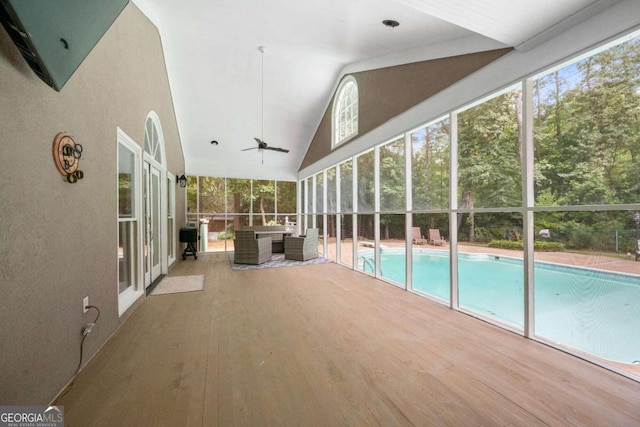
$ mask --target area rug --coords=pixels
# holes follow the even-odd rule
[[[284,258],[284,254],[279,253],[277,254],[273,254],[271,260],[259,265],[241,264],[234,264],[234,253],[229,251],[228,256],[230,265],[233,271],[243,271],[260,269],[301,266],[334,262],[324,257],[320,257],[305,261],[301,261],[287,260]]]
[[[204,283],[205,275],[192,275],[190,276],[180,276],[164,277],[154,288],[150,295],[155,295],[201,291],[204,289]]]

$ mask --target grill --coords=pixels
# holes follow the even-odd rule
[[[198,240],[198,235],[197,228],[185,227],[181,227],[179,237],[181,243],[186,243],[187,245],[182,255],[183,260],[186,260],[187,256],[193,256],[197,261],[197,251],[196,244]]]

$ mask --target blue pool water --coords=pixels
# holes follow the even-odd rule
[[[640,276],[546,263],[536,262],[534,269],[535,291],[535,327],[536,335],[595,355],[602,358],[625,363],[640,362]],[[485,254],[458,254],[459,306],[522,329],[524,325],[524,274],[522,260]],[[436,297],[445,301],[449,301],[449,251],[413,249],[412,282],[413,289]],[[405,283],[405,255],[403,250],[383,249],[381,255],[381,277],[400,283]],[[371,272],[370,264],[362,265],[363,259],[371,259],[374,254],[370,251],[359,252],[360,269]]]

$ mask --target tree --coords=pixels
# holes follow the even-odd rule
[[[495,97],[463,112],[458,115],[458,181],[460,198],[459,207],[465,209],[472,209],[476,207],[499,207],[520,206],[522,202],[521,187],[521,157],[523,142],[521,122],[521,91],[517,89]],[[469,240],[474,240],[475,226],[473,211],[467,218]],[[458,229],[462,226],[464,215],[458,215]]]

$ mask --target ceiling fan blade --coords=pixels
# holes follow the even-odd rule
[[[243,149],[240,151],[247,151],[252,150],[259,149],[259,147],[253,147],[251,148]]]
[[[266,144],[263,141],[258,138],[253,137],[255,138],[254,139],[259,145],[264,144]]]
[[[289,151],[290,150],[282,148],[276,147],[266,147],[265,149],[281,152],[288,153]]]

